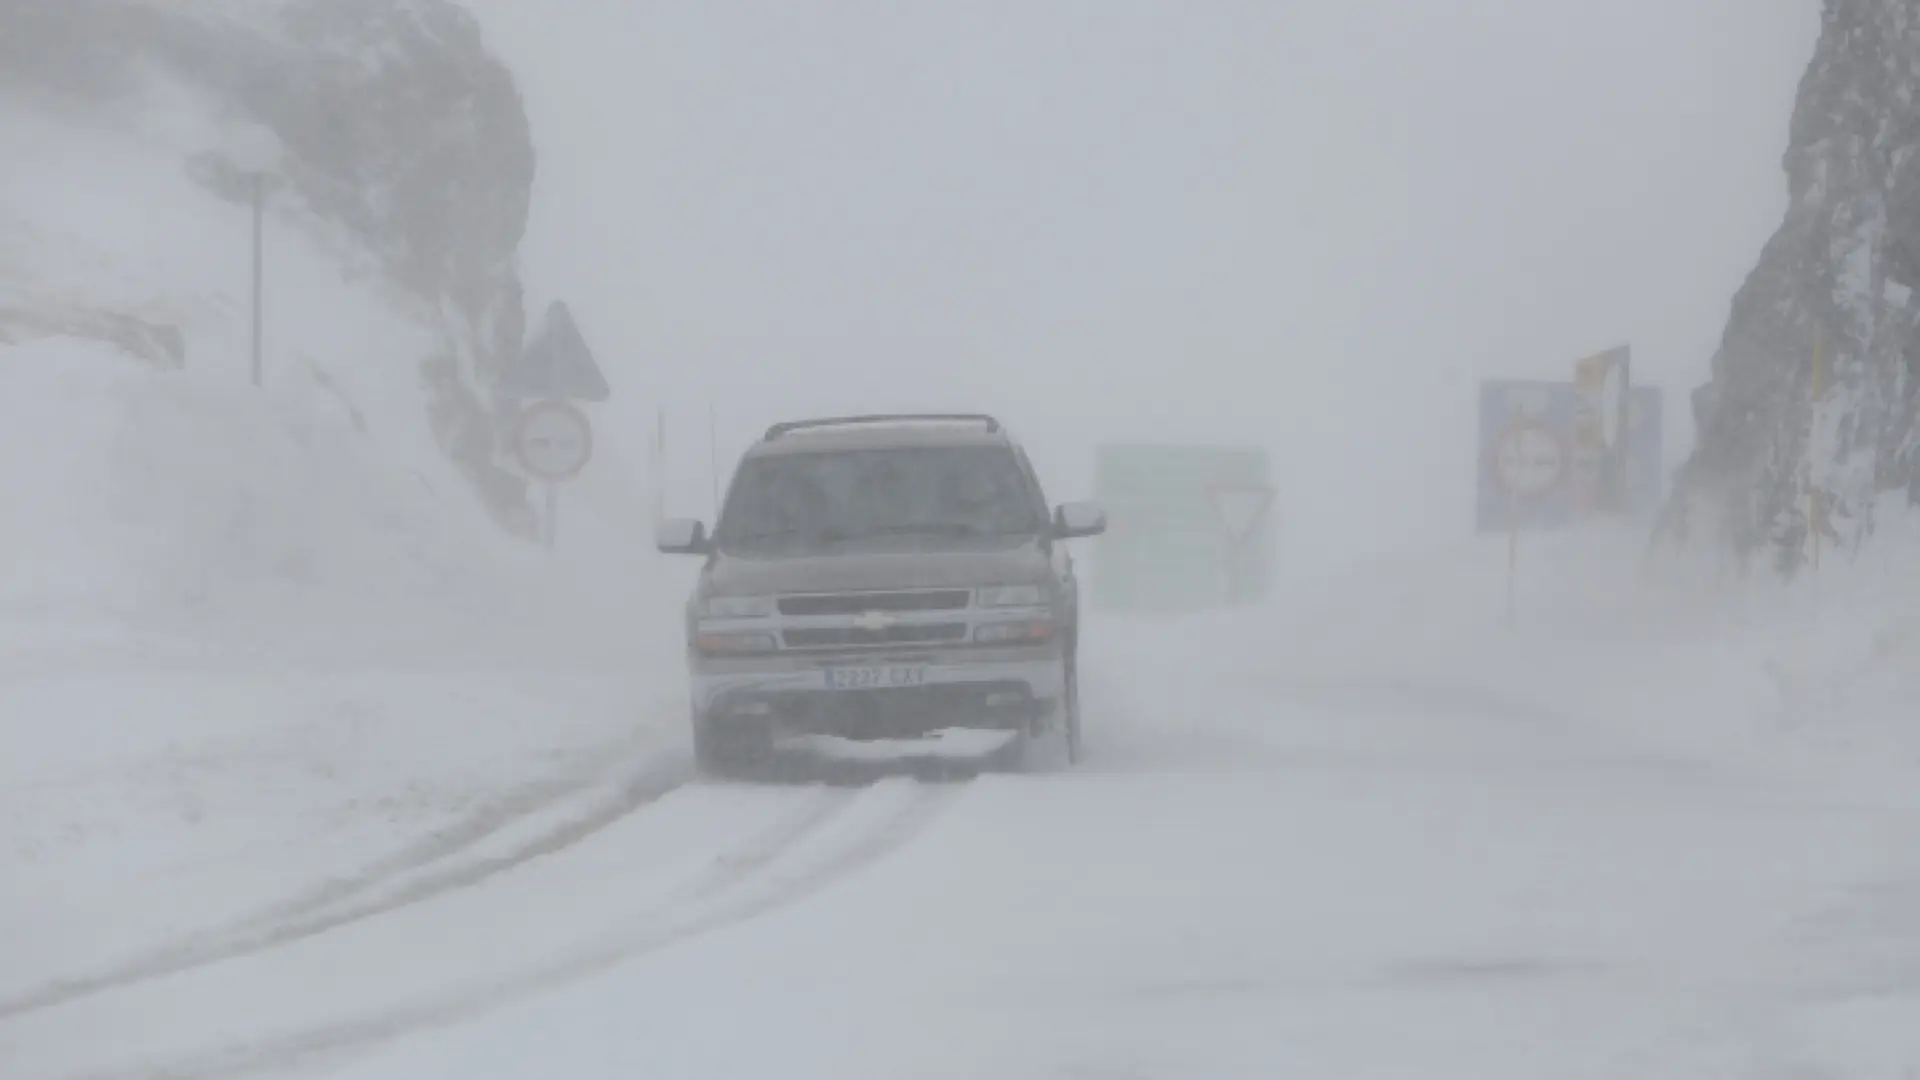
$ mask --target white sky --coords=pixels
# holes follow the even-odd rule
[[[1786,206],[1780,159],[1797,82],[1819,31],[1817,0],[1417,0],[1335,3],[1276,0],[668,0],[477,0],[495,47],[521,75],[542,161],[526,266],[535,301],[567,297],[608,370],[619,400],[602,422],[639,424],[664,404],[704,487],[706,402],[717,400],[727,457],[772,418],[868,408],[991,408],[1015,423],[1067,499],[1086,485],[1095,440],[1144,436],[1262,442],[1273,450],[1292,558],[1303,566],[1457,539],[1470,528],[1474,384],[1483,375],[1565,376],[1572,358],[1626,340],[1635,346],[1638,377],[1667,387],[1675,461],[1691,439],[1684,393],[1703,378],[1733,294]]]

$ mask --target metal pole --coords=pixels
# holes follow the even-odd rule
[[[666,451],[666,435],[667,413],[664,406],[657,410],[654,444],[652,509],[653,523],[656,527],[666,519],[666,488],[668,473]]]
[[[545,544],[550,553],[555,550],[557,542],[558,484],[549,481],[546,485],[546,515]]]
[[[1612,469],[1610,497],[1613,501],[1612,512],[1625,517],[1633,508],[1630,498],[1632,491],[1631,477],[1634,449],[1631,406],[1633,394],[1631,364],[1631,345],[1623,346],[1619,362],[1619,395],[1615,405],[1616,444],[1612,449]]]
[[[253,305],[251,373],[252,383],[257,389],[263,384],[263,252],[265,177],[263,173],[254,173],[252,179],[253,213]]]
[[[1509,538],[1506,579],[1505,618],[1507,626],[1512,629],[1516,623],[1517,589],[1517,574],[1519,550],[1520,525],[1517,493],[1509,487],[1507,503],[1509,523]]]
[[[717,522],[719,516],[721,499],[718,466],[717,425],[717,410],[715,405],[710,399],[709,406],[710,461],[710,471],[712,490],[713,518]]]

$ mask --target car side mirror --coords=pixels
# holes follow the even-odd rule
[[[1060,505],[1055,511],[1053,533],[1057,539],[1071,539],[1097,536],[1106,532],[1107,520],[1105,512],[1098,504],[1090,502],[1075,502]]]
[[[656,529],[655,540],[657,550],[665,554],[682,555],[705,555],[713,549],[705,524],[697,519],[669,519],[660,523]]]

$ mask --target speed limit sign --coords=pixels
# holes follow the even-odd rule
[[[586,413],[570,403],[560,400],[547,400],[531,405],[521,416],[514,438],[516,456],[522,467],[531,476],[549,483],[559,483],[576,477],[590,460],[593,452],[592,429]]]

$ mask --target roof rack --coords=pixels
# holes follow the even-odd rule
[[[774,440],[792,432],[829,427],[908,422],[972,423],[983,425],[988,434],[1001,432],[1001,425],[994,417],[984,414],[950,413],[928,413],[924,414],[874,414],[836,417],[777,423],[767,429],[763,440]]]

